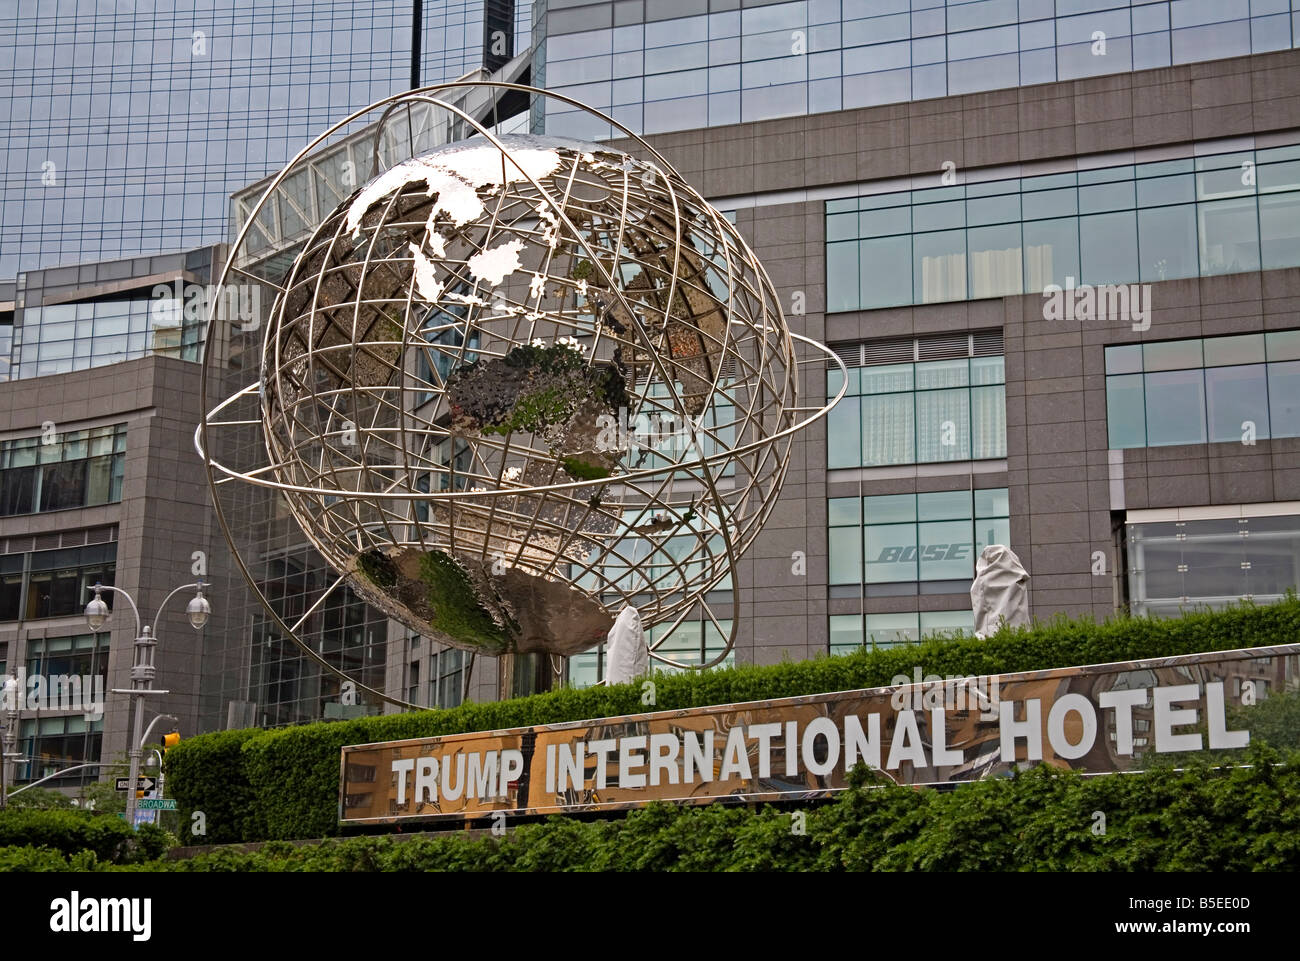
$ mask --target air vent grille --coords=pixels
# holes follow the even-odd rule
[[[1002,330],[985,330],[972,333],[973,347],[973,356],[1001,356],[1004,351]]]
[[[869,342],[863,345],[866,366],[903,363],[909,363],[914,360],[915,350],[915,341],[910,338]]]
[[[918,342],[918,360],[932,360],[958,358],[969,356],[970,346],[970,336],[965,333],[922,338]]]
[[[963,333],[933,335],[921,338],[895,338],[864,342],[831,344],[830,349],[849,367],[897,364],[918,361],[971,357],[1000,356],[1003,352],[1003,336],[1000,329]]]

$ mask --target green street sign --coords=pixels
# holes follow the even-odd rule
[[[168,798],[161,799],[151,798],[137,800],[136,808],[142,810],[177,810],[177,800]]]

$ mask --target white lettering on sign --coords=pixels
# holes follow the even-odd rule
[[[897,771],[908,763],[914,768],[952,768],[967,764],[968,719],[982,710],[975,698],[953,710],[951,697],[941,696],[953,681],[919,673],[915,691],[889,694],[889,704],[909,705],[890,710],[731,726],[726,731],[685,729],[548,744],[541,751],[545,791],[552,796],[613,789],[631,791],[662,786],[733,782],[732,790],[747,782],[770,779],[778,765],[788,778],[804,773],[824,779],[864,762],[869,768]],[[1249,745],[1249,731],[1228,729],[1225,690],[1221,680],[1199,685],[1195,683],[1103,691],[1092,697],[1075,691],[1044,698],[1000,699],[990,722],[1003,763],[1041,762],[1046,745],[1055,759],[1076,760],[1096,750],[1100,733],[1109,731],[1115,755],[1132,756],[1140,743],[1135,738],[1135,710],[1146,711],[1155,752],[1193,751],[1239,749]],[[486,802],[507,799],[525,771],[524,752],[515,748],[475,749],[438,744],[419,757],[393,758],[391,768],[397,808],[413,814],[421,805],[460,800]],[[922,687],[937,696],[919,697]],[[779,753],[785,765],[773,764]]]
[[[1154,688],[1154,726],[1157,752],[1192,751],[1201,750],[1202,740],[1199,733],[1174,734],[1173,727],[1195,725],[1199,714],[1194,708],[1175,708],[1173,704],[1199,699],[1199,690],[1196,684]]]
[[[1048,719],[1048,739],[1054,753],[1066,759],[1074,759],[1084,756],[1092,747],[1095,742],[1097,727],[1096,713],[1091,702],[1083,694],[1071,693],[1060,696],[1050,709]],[[1069,740],[1066,733],[1066,721],[1070,714],[1078,716],[1082,734],[1077,743]]]
[[[1103,709],[1111,708],[1115,710],[1115,730],[1116,750],[1119,755],[1132,755],[1134,745],[1133,734],[1132,709],[1137,706],[1146,706],[1149,692],[1145,689],[1133,689],[1131,690],[1116,690],[1103,692],[1099,695],[1098,702]]]

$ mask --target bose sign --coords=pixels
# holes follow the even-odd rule
[[[873,563],[910,562],[918,560],[927,561],[962,560],[972,557],[972,545],[968,542],[963,543],[891,546],[883,549]]]

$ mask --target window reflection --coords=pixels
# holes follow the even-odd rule
[[[51,443],[45,444],[42,436],[0,442],[0,517],[101,505],[120,501],[125,460],[126,424],[58,434]]]
[[[871,496],[860,498],[833,498],[828,501],[828,538],[831,548],[829,567],[831,585],[861,585],[869,597],[872,585],[922,581],[971,580],[975,561],[982,549],[992,543],[1009,543],[1008,497],[1006,488],[983,490]],[[860,500],[863,521],[858,523],[855,511]]]
[[[1112,449],[1202,443],[1240,443],[1247,438],[1300,437],[1300,338],[1300,331],[1281,331],[1262,334],[1145,344],[1140,352],[1131,346],[1106,348],[1108,444]]]
[[[1280,600],[1286,592],[1300,586],[1300,517],[1293,515],[1253,517],[1239,516],[1199,520],[1128,523],[1125,529],[1129,567],[1130,606],[1134,615],[1177,616],[1196,607],[1218,608],[1247,598],[1261,604]]]
[[[1240,272],[1259,269],[1259,239],[1255,200],[1251,199],[1232,199],[1198,204],[1198,232],[1202,272],[1207,275]]]
[[[826,202],[827,310],[833,312],[1034,293],[1050,286],[1148,282],[1300,265],[1300,145],[1198,158],[1194,174],[1191,158],[1036,177],[870,195]]]
[[[702,664],[719,655],[724,647],[726,634],[731,628],[731,619],[719,619],[718,626],[706,618],[693,621],[687,619],[669,636],[665,637],[668,624],[655,625],[647,633],[647,641],[652,645],[664,637],[663,643],[656,648],[656,653],[683,664]],[[575,688],[589,687],[604,681],[607,664],[607,646],[603,643],[595,649],[568,658],[567,686]],[[670,674],[682,673],[686,669],[664,664],[651,660],[652,670]],[[735,661],[734,650],[721,662],[721,666],[732,666]]]
[[[827,414],[828,467],[832,469],[999,458],[1006,456],[1005,392],[1002,356],[983,357],[850,368],[850,380],[845,397]],[[838,371],[828,372],[828,397],[838,390]]]

